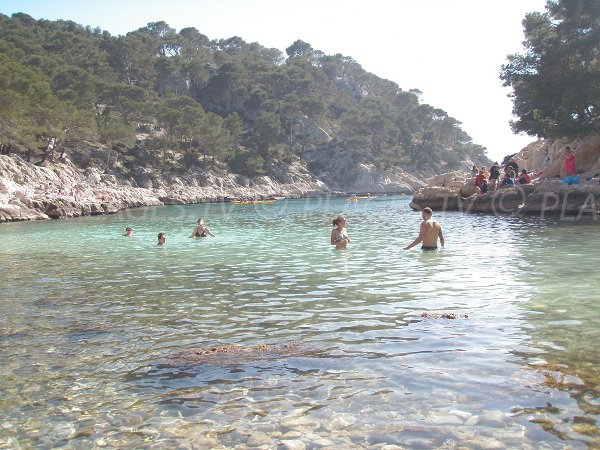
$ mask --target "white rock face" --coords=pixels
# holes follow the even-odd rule
[[[516,162],[518,163],[520,168],[524,168],[529,171],[542,172],[542,178],[559,177],[564,176],[564,151],[568,145],[575,153],[577,174],[582,178],[592,178],[600,176],[600,135],[592,135],[577,141],[573,141],[566,139],[562,139],[554,141],[543,140],[539,140],[523,148],[515,157]]]
[[[51,164],[41,167],[28,163],[19,157],[0,155],[0,222],[74,217],[87,215],[112,213],[125,208],[171,204],[195,203],[220,200],[226,197],[240,197],[281,196],[292,197],[326,195],[330,190],[324,183],[314,178],[299,164],[294,164],[287,169],[285,179],[280,182],[267,177],[247,178],[231,173],[206,172],[179,177],[168,175],[161,176],[153,172],[141,169],[133,180],[119,180],[113,175],[108,175],[95,168],[80,169],[69,162]]]
[[[365,164],[360,164],[357,166],[341,163],[340,170],[343,174],[337,174],[336,179],[341,180],[339,185],[331,186],[335,189],[352,193],[369,193],[374,194],[391,193],[411,193],[423,186],[423,182],[414,176],[409,174],[400,168],[395,168],[381,172],[376,169],[373,165]]]

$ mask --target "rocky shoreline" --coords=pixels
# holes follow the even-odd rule
[[[310,173],[300,163],[294,163],[276,177],[262,176],[251,178],[217,169],[192,172],[177,177],[171,173],[162,174],[141,167],[129,178],[119,179],[94,167],[81,169],[69,161],[48,163],[42,166],[31,164],[17,156],[0,155],[0,223],[21,221],[68,218],[115,213],[120,210],[137,207],[216,202],[236,198],[247,198],[256,199],[272,197],[300,198],[348,195],[342,191],[333,189]],[[379,174],[369,167],[359,167],[360,174],[353,178],[352,193],[398,193],[411,194],[424,184],[400,170],[396,173]]]
[[[520,168],[540,174],[531,184],[499,189],[485,194],[479,194],[472,178],[463,172],[451,172],[434,177],[427,185],[400,169],[382,173],[367,165],[356,166],[347,186],[331,186],[318,179],[299,163],[295,163],[271,177],[264,176],[249,178],[217,168],[187,173],[181,176],[139,168],[128,178],[117,178],[94,167],[83,169],[68,161],[50,163],[40,166],[29,163],[17,156],[0,155],[0,223],[4,222],[67,218],[115,213],[120,210],[137,207],[214,202],[237,198],[264,198],[276,196],[291,198],[318,197],[367,193],[382,194],[414,194],[410,207],[416,210],[428,206],[435,210],[443,210],[495,214],[559,215],[577,218],[588,217],[597,219],[600,209],[600,136],[594,135],[577,142],[563,140],[534,142],[514,156]],[[566,144],[575,150],[580,183],[568,185],[561,177],[562,153]]]
[[[597,220],[600,210],[600,136],[594,135],[576,142],[558,140],[553,142],[541,141],[530,144],[513,157],[520,167],[538,175],[533,183],[502,188],[481,195],[472,178],[463,172],[451,172],[437,176],[424,187],[415,192],[410,206],[417,211],[427,206],[435,210],[444,210],[492,214],[515,214],[568,217],[572,219],[590,218]],[[565,183],[563,176],[563,153],[567,145],[575,149],[578,175],[580,182],[576,184]]]
[[[565,183],[560,179],[550,179],[508,188],[503,188],[484,194],[473,193],[473,182],[456,173],[450,173],[439,176],[427,186],[419,190],[414,195],[409,207],[418,210],[428,207],[438,211],[458,211],[467,213],[506,214],[522,214],[526,215],[571,217],[575,219],[590,218],[597,220],[600,210],[600,184],[598,179],[587,180],[578,185],[570,185]]]
[[[288,177],[288,182],[280,183],[266,177],[250,179],[232,174],[203,173],[198,177],[179,178],[167,175],[160,176],[148,171],[142,171],[130,180],[119,180],[113,175],[104,174],[97,168],[80,169],[68,161],[39,166],[29,163],[18,157],[0,155],[0,222],[69,218],[114,213],[123,209],[140,207],[222,201],[227,198],[244,197],[254,198],[274,195],[297,197],[322,195],[329,190],[324,183],[314,179],[299,166]]]

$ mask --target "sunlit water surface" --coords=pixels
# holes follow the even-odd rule
[[[113,216],[0,225],[0,448],[147,448],[278,448],[380,448],[388,443],[407,448],[593,448],[599,446],[598,421],[600,410],[600,295],[597,290],[600,261],[599,223],[450,213],[435,214],[445,230],[447,247],[435,253],[401,249],[415,238],[421,216],[409,209],[407,197],[384,197],[352,204],[342,199],[280,201],[272,205],[209,204],[129,210]],[[352,242],[346,251],[336,251],[329,243],[332,216],[345,213]],[[188,239],[198,216],[203,216],[217,238]],[[156,247],[157,231],[167,232],[167,245]],[[459,318],[423,317],[422,313],[467,315]],[[134,238],[121,236],[126,225],[134,227]]]

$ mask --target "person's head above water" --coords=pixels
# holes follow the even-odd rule
[[[343,215],[339,215],[338,217],[332,220],[333,227],[334,226],[343,226],[346,222],[346,220],[344,216]]]
[[[133,234],[133,231],[131,227],[129,226],[128,225],[125,229],[125,235],[129,236]]]
[[[166,234],[164,232],[160,232],[159,234],[158,232],[158,245],[163,245],[166,241]]]

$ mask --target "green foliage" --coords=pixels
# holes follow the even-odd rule
[[[353,59],[339,54],[327,55],[299,39],[286,49],[287,60],[279,50],[266,48],[257,43],[248,43],[236,36],[227,39],[211,40],[193,27],[176,31],[160,20],[119,37],[67,21],[36,20],[25,14],[15,14],[11,18],[0,15],[0,142],[32,155],[40,152],[44,159],[59,151],[61,156],[78,142],[98,140],[107,146],[106,170],[118,169],[123,173],[133,170],[136,164],[154,163],[164,169],[186,170],[195,166],[224,162],[247,176],[266,173],[273,162],[303,159],[305,149],[313,147],[310,136],[322,128],[334,135],[338,155],[348,154],[356,163],[365,162],[388,168],[400,165],[434,170],[459,166],[462,159],[473,158],[486,163],[485,149],[473,144],[458,122],[442,111],[420,103],[417,91],[405,92],[394,83],[367,72]],[[118,148],[132,148],[135,142],[135,128],[140,127],[153,130],[144,144],[144,157],[138,160],[125,150],[120,155]]]
[[[523,21],[525,54],[508,55],[508,64],[502,65],[501,76],[505,86],[513,88],[513,112],[519,118],[511,124],[515,132],[524,131],[531,135],[553,138],[564,136],[576,137],[600,131],[600,60],[598,56],[600,49],[600,2],[580,0],[551,0],[546,3],[546,13],[528,13]]]
[[[257,154],[252,154],[246,158],[245,163],[245,172],[252,176],[261,175],[265,173],[265,160],[261,155]]]
[[[279,142],[283,134],[283,130],[281,126],[279,115],[275,114],[276,113],[264,112],[257,120],[254,125],[253,132],[253,140],[259,151],[262,155],[268,158],[269,156],[269,150],[278,142]]]

